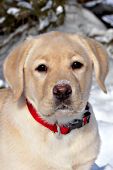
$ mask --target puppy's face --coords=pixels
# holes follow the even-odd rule
[[[29,53],[29,55],[25,63],[24,69],[25,85],[25,92],[28,99],[33,105],[39,113],[44,119],[53,123],[57,122],[60,124],[65,123],[73,118],[82,111],[83,111],[86,105],[88,98],[91,84],[92,74],[92,67],[93,65],[87,53],[82,46],[78,42],[74,43],[73,39],[67,36],[63,37],[59,35],[56,35],[49,39],[45,36],[38,39],[32,47]]]
[[[10,53],[5,62],[4,67],[4,74],[7,82],[12,90],[14,96],[14,100],[18,100],[23,93],[24,92],[25,97],[29,100],[41,116],[46,120],[52,123],[56,123],[62,124],[66,123],[79,115],[84,109],[86,105],[88,99],[91,86],[92,75],[92,71],[94,67],[96,79],[101,89],[106,93],[106,89],[104,83],[105,78],[108,72],[108,65],[107,54],[103,46],[94,40],[88,38],[83,36],[71,34],[56,32],[51,32],[35,37],[29,38],[24,42],[18,46]]]

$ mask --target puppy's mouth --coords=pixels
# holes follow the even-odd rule
[[[55,107],[54,108],[54,112],[53,110],[54,114],[53,114],[48,117],[46,117],[47,121],[50,123],[56,123],[57,121],[57,124],[61,125],[66,124],[71,121],[75,118],[75,113],[74,115],[75,111],[74,108],[70,105],[64,103],[60,104]]]
[[[55,112],[62,111],[63,112],[67,111],[65,112],[70,111],[68,112],[73,111],[73,108],[70,106],[64,103],[61,104],[55,108]]]
[[[61,125],[66,124],[72,121],[73,119],[78,118],[80,117],[80,113],[78,112],[78,108],[77,110],[74,105],[74,108],[71,102],[72,101],[67,102],[63,101],[64,102],[54,103],[54,106],[53,106],[51,114],[45,115],[44,114],[44,119],[51,124],[53,124],[57,122],[57,124]]]

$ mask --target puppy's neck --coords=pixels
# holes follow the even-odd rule
[[[31,103],[26,99],[26,102],[28,109],[32,116],[35,120],[36,121],[43,126],[47,128],[53,132],[56,133],[65,135],[71,132],[72,130],[80,128],[84,126],[89,123],[90,119],[91,112],[90,111],[90,106],[88,102],[85,109],[85,110],[82,116],[82,119],[75,119],[68,123],[64,125],[59,126],[57,123],[53,124],[49,124],[47,121],[40,117],[40,116]]]

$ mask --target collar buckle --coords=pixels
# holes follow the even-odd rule
[[[88,111],[84,113],[82,121],[82,126],[83,126],[89,123],[91,113]]]

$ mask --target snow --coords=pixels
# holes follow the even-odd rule
[[[87,7],[91,7],[96,5],[97,4],[101,3],[102,0],[97,0],[99,1],[90,1],[86,3]]]
[[[101,120],[109,123],[113,123],[113,113],[112,109],[113,105],[113,93],[112,86],[109,86],[108,91],[108,92],[109,93],[105,94],[101,91],[99,90],[101,89],[96,89],[94,92],[92,91],[90,100],[93,106],[93,109],[95,114],[98,121],[102,121]],[[97,95],[98,93],[98,97]],[[93,97],[94,96],[96,97]]]
[[[7,89],[8,85],[8,84],[2,80],[0,78],[0,88],[6,87]]]
[[[101,140],[101,146],[99,155],[96,161],[96,164],[100,167],[104,167],[105,165],[105,168],[95,168],[92,170],[113,170],[113,108],[113,90],[106,95],[104,94],[99,90],[95,90],[95,100],[92,96],[90,100],[92,104],[93,108],[98,124],[99,131]],[[98,97],[97,95],[98,93]]]
[[[3,80],[0,79],[0,87],[3,87],[5,85]]]
[[[107,170],[113,170],[113,167],[109,166],[111,165],[106,165],[108,166],[104,169]]]
[[[102,2],[111,6],[113,6],[113,0],[105,0]]]
[[[0,24],[1,24],[5,21],[5,17],[0,17]]]
[[[101,145],[100,152],[96,161],[96,166],[95,164],[92,170],[113,170],[113,62],[112,55],[111,58],[109,60],[109,73],[105,82],[107,90],[107,94],[103,93],[102,91],[97,84],[96,80],[94,79],[89,101],[92,105],[98,124],[99,131],[101,140]],[[99,168],[100,167],[102,168]]]
[[[48,18],[46,18],[42,20],[40,18],[39,24],[40,22],[39,27],[39,31],[44,29],[45,28],[49,25],[49,21]]]
[[[113,136],[112,138],[113,134],[113,123],[108,123],[100,121],[98,122],[99,128],[99,129],[101,140],[101,151],[96,162],[100,167],[103,166],[104,166],[109,163],[109,166],[110,164],[113,168]]]
[[[18,2],[18,6],[21,7],[26,8],[32,10],[32,7],[31,3],[25,2]]]
[[[113,26],[113,14],[109,15],[106,15],[101,18],[107,23],[112,25],[110,26]]]
[[[17,16],[20,10],[20,9],[13,7],[12,7],[8,9],[7,12],[7,13],[12,15]]]
[[[58,6],[56,10],[56,14],[58,15],[62,13],[63,13],[63,7],[62,6]]]
[[[112,63],[110,68],[111,70],[108,77],[106,84],[108,93],[106,94],[105,94],[99,89],[95,83],[94,82],[93,88],[91,92],[90,101],[93,107],[94,112],[98,123],[98,125],[101,141],[101,145],[100,152],[96,161],[96,163],[100,168],[96,168],[96,167],[92,170],[113,170],[113,81],[112,77],[113,73],[113,68]]]
[[[43,12],[50,9],[51,8],[53,3],[52,0],[49,0],[46,5],[47,6],[45,6],[40,10]]]

